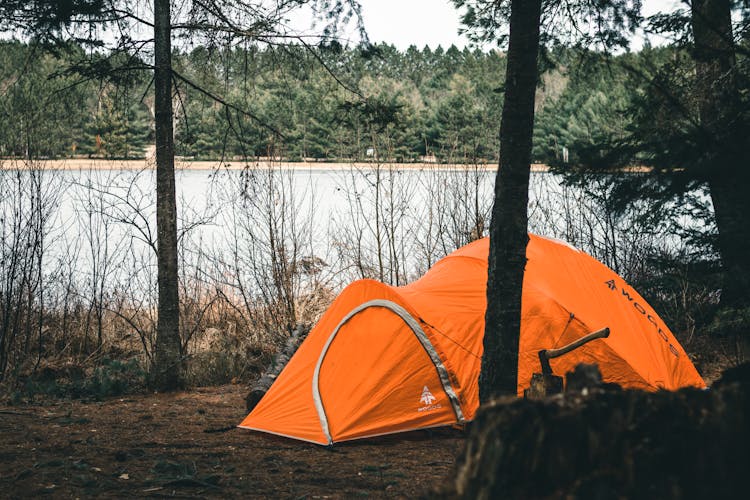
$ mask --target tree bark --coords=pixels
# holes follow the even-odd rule
[[[510,33],[507,61],[504,104],[500,134],[500,162],[496,177],[494,203],[490,228],[490,247],[488,276],[486,321],[481,372],[479,381],[480,399],[483,403],[499,394],[517,394],[518,353],[521,313],[521,297],[528,239],[527,219],[528,191],[533,130],[535,93],[538,75],[537,64],[540,28],[541,0],[513,0],[511,4]]]
[[[183,385],[183,372],[179,331],[179,305],[176,209],[172,96],[171,31],[170,0],[154,0],[155,108],[157,217],[158,315],[157,332],[154,361],[151,370],[151,383],[154,389],[165,391],[177,389]]]
[[[741,102],[737,81],[737,74],[729,0],[693,0],[691,14],[695,46],[693,56],[696,62],[697,90],[701,125],[707,147],[705,169],[711,194],[718,231],[718,243],[724,272],[721,305],[733,308],[747,307],[750,293],[750,220],[747,216],[750,211],[750,173],[746,164],[746,131],[740,114]]]

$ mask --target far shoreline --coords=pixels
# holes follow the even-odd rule
[[[482,163],[476,164],[421,162],[408,163],[394,162],[305,162],[271,161],[267,160],[247,161],[236,160],[212,161],[195,161],[176,158],[175,169],[190,171],[243,170],[262,170],[273,168],[288,170],[311,171],[315,170],[330,171],[344,171],[354,169],[370,169],[377,165],[385,169],[404,170],[467,170],[496,171],[497,164]],[[28,161],[21,159],[0,159],[0,169],[29,169],[74,171],[117,170],[135,171],[156,169],[153,158],[118,160],[72,158],[51,160],[47,159]],[[531,170],[535,172],[547,172],[550,168],[544,164],[531,164]]]

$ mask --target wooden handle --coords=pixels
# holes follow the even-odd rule
[[[566,354],[573,350],[578,348],[593,340],[601,338],[607,338],[610,333],[610,329],[606,327],[586,335],[576,340],[565,346],[555,349],[545,350],[540,350],[538,354],[539,356],[542,369],[542,373],[548,374],[552,374],[552,370],[550,365],[549,360]]]

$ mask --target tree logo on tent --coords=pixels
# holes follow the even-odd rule
[[[437,399],[431,392],[427,386],[424,386],[420,399],[420,403],[421,403],[425,406],[418,408],[418,411],[421,412],[437,409],[443,406],[440,404],[434,404]]]
[[[430,405],[436,401],[436,399],[430,391],[428,387],[424,386],[421,396],[420,401],[422,403],[425,405]]]

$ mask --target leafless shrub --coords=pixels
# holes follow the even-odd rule
[[[221,226],[226,229],[215,243],[211,265],[211,281],[216,284],[216,292],[227,307],[232,308],[241,324],[238,329],[253,335],[256,342],[271,341],[276,343],[287,337],[299,321],[312,320],[319,309],[320,298],[326,296],[331,277],[328,271],[328,262],[320,255],[326,255],[326,248],[315,232],[315,196],[304,183],[301,176],[272,164],[265,168],[254,169],[248,168],[240,172],[224,172],[222,181],[226,187],[221,194]]]
[[[45,352],[44,344],[46,301],[45,293],[47,286],[44,265],[49,253],[48,246],[60,193],[59,187],[51,176],[37,164],[31,161],[5,162],[0,163],[0,266],[0,382],[6,375],[8,368],[18,369],[23,364],[32,362],[37,366]]]
[[[583,186],[572,186],[562,183],[560,177],[544,173],[536,173],[531,184],[529,215],[530,231],[563,240],[589,253],[629,281],[636,281],[645,273],[647,256],[654,255],[663,245],[665,241],[657,236],[665,234],[664,222],[649,217],[651,208],[647,203],[633,203],[624,209],[615,206],[611,197],[612,183],[606,176],[591,176]]]
[[[394,285],[403,285],[419,277],[438,260],[459,247],[486,235],[492,199],[489,180],[492,173],[479,165],[438,165],[406,170],[375,162],[366,166],[353,166],[336,180],[338,188],[347,201],[334,217],[335,230],[331,236],[338,252],[338,261],[349,278],[373,278]]]
[[[405,284],[407,280],[408,267],[413,241],[408,233],[414,229],[411,223],[409,211],[415,195],[416,186],[405,180],[409,173],[395,168],[390,164],[384,165],[378,162],[374,162],[366,168],[354,166],[339,179],[339,188],[346,197],[347,205],[343,211],[334,215],[336,229],[333,234],[339,259],[359,278],[371,278],[394,285]]]
[[[416,232],[415,237],[419,255],[417,273],[421,275],[437,260],[460,247],[487,235],[491,210],[492,197],[491,182],[494,177],[494,172],[479,164],[444,165],[439,168],[426,168],[420,171],[419,176],[421,194],[424,198],[423,202],[414,204],[415,218],[420,224],[420,230]]]

